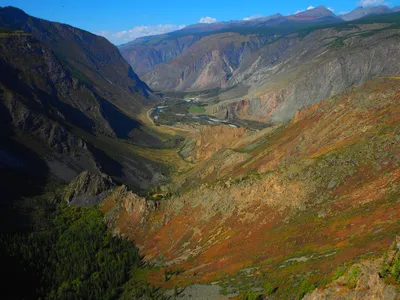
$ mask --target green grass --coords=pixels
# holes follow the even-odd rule
[[[205,108],[203,106],[193,105],[191,107],[190,105],[189,112],[191,113],[195,113],[193,114],[200,113],[198,114],[204,113],[206,112]]]

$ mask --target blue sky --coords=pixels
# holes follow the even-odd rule
[[[304,10],[311,6],[323,5],[332,8],[336,14],[349,11],[360,5],[368,5],[385,4],[391,6],[400,5],[400,0],[394,0],[390,2],[383,0],[277,0],[200,0],[196,1],[190,0],[79,0],[0,0],[0,6],[12,5],[22,9],[29,14],[53,21],[63,22],[104,36],[114,43],[119,44],[132,40],[139,36],[157,34],[178,29],[186,25],[203,22],[238,20],[253,16],[264,16],[273,14],[278,12],[284,15],[292,14],[300,10]]]

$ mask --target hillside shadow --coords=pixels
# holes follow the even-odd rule
[[[8,111],[4,105],[0,103],[0,128],[2,128],[0,135],[0,188],[2,195],[0,198],[0,233],[18,231],[26,229],[30,226],[31,220],[19,209],[19,205],[24,197],[31,197],[41,194],[48,180],[49,174],[49,169],[46,163],[33,151],[26,146],[16,141],[14,132],[11,125],[11,117]]]
[[[135,129],[140,129],[141,123],[129,117],[123,113],[115,106],[111,103],[101,97],[97,96],[100,106],[102,116],[106,119],[111,127],[118,138],[125,139],[129,138],[129,134]]]

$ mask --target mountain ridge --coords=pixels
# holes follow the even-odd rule
[[[2,157],[9,157],[28,169],[7,165],[6,170],[35,177],[32,167],[34,159],[43,168],[40,189],[50,182],[68,182],[85,170],[95,173],[106,173],[118,182],[124,181],[132,188],[139,190],[158,180],[163,180],[167,167],[136,154],[125,146],[116,153],[110,144],[115,146],[123,140],[136,145],[151,145],[156,147],[162,145],[162,141],[157,137],[153,136],[139,118],[143,110],[155,104],[158,100],[145,83],[141,81],[119,53],[117,48],[105,39],[70,26],[38,19],[25,14],[22,10],[9,7],[0,10],[0,27],[9,29],[0,37],[0,62],[3,71],[0,77],[0,96],[1,116],[10,132],[2,136],[0,146]],[[30,156],[13,155],[16,148],[21,152],[33,152]],[[2,185],[7,186],[14,178],[5,177]]]

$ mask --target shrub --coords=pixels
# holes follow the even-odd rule
[[[332,277],[332,281],[334,281],[338,279],[339,278],[344,275],[345,271],[346,270],[342,267],[338,267],[334,273]]]
[[[361,270],[359,266],[354,266],[350,271],[347,278],[347,286],[350,288],[355,288],[357,284],[357,282],[361,274]]]
[[[316,288],[314,284],[311,283],[306,279],[302,281],[299,288],[298,297],[297,299],[302,299],[306,294],[311,292]]]
[[[257,300],[262,298],[262,296],[258,293],[254,291],[250,290],[242,297],[242,300]]]
[[[265,283],[264,281],[263,288],[264,290],[266,295],[271,295],[273,294],[275,290],[273,285],[268,281],[266,281]]]

